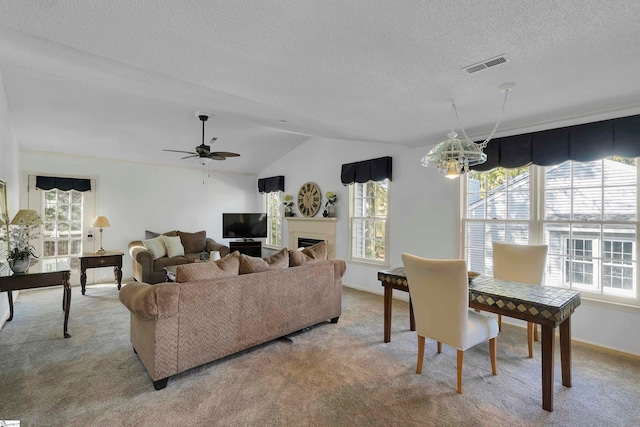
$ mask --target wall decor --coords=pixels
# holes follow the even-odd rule
[[[0,179],[0,276],[9,275],[9,268],[7,258],[9,247],[9,222],[7,198],[7,189],[6,182]]]
[[[316,215],[320,208],[322,196],[319,187],[314,182],[307,182],[299,189],[297,200],[297,205],[301,214],[306,217],[312,217]]]

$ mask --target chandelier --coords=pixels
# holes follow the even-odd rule
[[[447,140],[441,142],[433,148],[422,158],[421,162],[424,167],[434,165],[442,171],[447,178],[453,179],[459,177],[460,174],[468,172],[470,166],[478,165],[487,161],[487,155],[482,151],[486,147],[488,143],[495,134],[502,118],[508,95],[515,87],[515,83],[506,83],[497,88],[504,93],[504,98],[501,112],[496,124],[490,134],[482,143],[476,144],[468,137],[458,117],[457,110],[455,105],[452,101],[452,124],[454,116],[462,133],[462,139],[458,139],[458,135],[455,131],[453,125],[451,132],[448,133]]]

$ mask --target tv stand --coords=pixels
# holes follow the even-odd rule
[[[233,241],[229,243],[230,250],[231,252],[238,251],[242,254],[255,257],[262,257],[262,240],[243,239],[238,241]]]

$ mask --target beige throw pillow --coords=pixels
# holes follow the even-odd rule
[[[218,278],[232,277],[239,275],[240,257],[240,253],[236,251],[217,261],[213,262],[208,262],[194,263],[178,266],[176,270],[176,282],[188,282],[202,280],[210,280]]]
[[[147,250],[152,254],[154,260],[163,257],[167,255],[167,251],[165,246],[164,241],[162,236],[158,236],[151,239],[143,240],[142,243]]]
[[[289,265],[292,267],[302,265],[307,263],[314,262],[323,261],[327,259],[327,248],[326,241],[324,241],[311,246],[307,247],[300,251],[296,250],[289,250]]]
[[[239,274],[244,274],[255,273],[278,269],[288,268],[289,264],[289,254],[286,248],[273,255],[265,258],[253,257],[242,254],[240,257],[240,265]]]
[[[195,233],[192,233],[177,231],[177,234],[180,238],[186,254],[198,253],[202,252],[206,250],[206,232],[207,231],[203,230]]]
[[[184,248],[181,242],[180,237],[176,236],[175,237],[167,236],[162,236],[167,252],[168,257],[185,256]]]

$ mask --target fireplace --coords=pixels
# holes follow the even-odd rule
[[[322,241],[327,241],[327,254],[330,259],[336,257],[336,226],[337,218],[308,218],[286,217],[288,228],[288,237],[289,235],[288,246],[290,249],[309,246]]]
[[[297,242],[297,247],[300,248],[312,246],[315,244],[325,241],[320,239],[315,239],[303,237],[298,237]]]

